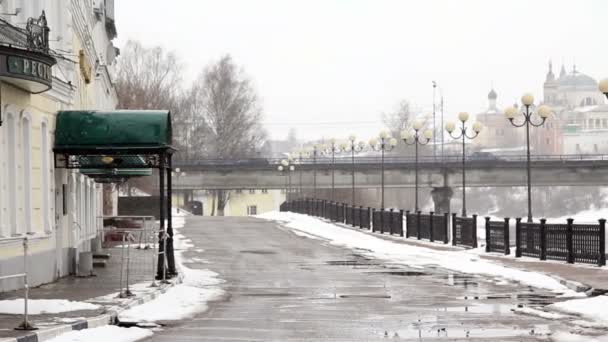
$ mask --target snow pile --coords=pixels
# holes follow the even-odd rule
[[[185,266],[184,263],[188,261],[183,258],[182,252],[192,247],[192,242],[179,233],[178,229],[183,227],[185,220],[184,215],[176,217],[174,212],[173,222],[174,226],[174,247],[176,251],[175,260],[180,266],[180,270],[184,276],[182,283],[172,287],[168,291],[152,301],[126,310],[119,314],[119,320],[123,322],[151,322],[180,320],[192,317],[207,310],[207,303],[220,298],[225,293],[219,286],[224,281],[217,278],[218,274],[209,270],[193,269]]]
[[[582,299],[575,299],[552,304],[546,308],[558,311],[582,316],[602,323],[606,326],[608,326],[608,310],[605,309],[608,307],[608,296],[604,295]]]
[[[579,335],[568,332],[558,332],[551,335],[551,340],[557,342],[608,342],[608,336],[593,336],[595,337]]]
[[[127,342],[140,341],[153,335],[152,331],[135,327],[131,328],[123,328],[111,325],[88,329],[73,331],[63,334],[48,341],[51,342],[105,342],[109,341],[116,342]]]
[[[259,218],[284,222],[287,227],[301,232],[326,239],[332,244],[353,249],[360,249],[370,251],[365,253],[372,257],[383,259],[416,267],[422,267],[432,265],[468,274],[482,274],[494,277],[502,278],[523,283],[532,286],[574,296],[577,294],[549,276],[539,273],[525,271],[506,267],[480,258],[475,251],[438,251],[428,248],[397,243],[374,237],[364,233],[330,224],[309,216],[299,214],[283,212],[270,212],[256,216]]]
[[[207,304],[209,301],[216,300],[222,296],[224,292],[217,285],[223,282],[217,278],[217,273],[206,270],[198,270],[182,267],[182,272],[185,272],[184,282],[171,288],[165,293],[157,298],[149,302],[129,309],[119,314],[119,321],[133,323],[138,322],[147,322],[170,321],[179,320],[191,317],[208,309]]]
[[[89,303],[72,301],[61,299],[28,299],[28,313],[33,315],[42,314],[52,314],[84,310],[95,310],[99,308],[99,305]],[[21,297],[21,299],[5,300],[0,301],[0,314],[23,314],[24,308],[24,301]]]

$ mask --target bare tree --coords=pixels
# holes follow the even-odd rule
[[[384,124],[391,132],[393,136],[398,137],[400,133],[403,129],[407,128],[410,121],[415,115],[412,111],[410,103],[406,99],[400,102],[395,110],[389,113],[382,113],[382,120]]]
[[[174,52],[166,50],[160,46],[146,47],[137,41],[129,40],[121,50],[121,55],[117,62],[114,78],[119,101],[118,107],[122,109],[163,109],[171,111],[174,136],[174,144],[180,151],[175,158],[180,158],[188,154],[190,145],[185,134],[189,132],[186,128],[193,127],[192,123],[188,122],[185,110],[188,106],[187,99],[182,88],[182,73],[183,65],[177,57]],[[154,177],[145,177],[129,180],[129,184],[150,193],[154,185]]]
[[[115,82],[119,100],[119,108],[128,109],[174,109],[181,90],[181,79],[182,66],[174,53],[163,49],[159,46],[149,48],[145,47],[139,42],[130,39],[121,50],[121,55],[117,63],[115,75]]]
[[[237,66],[229,55],[223,57],[217,62],[207,66],[194,83],[189,95],[193,102],[190,110],[198,116],[204,124],[201,128],[205,130],[203,134],[198,135],[206,140],[201,146],[205,146],[205,154],[210,157],[224,159],[234,159],[254,156],[256,149],[267,136],[261,125],[262,111],[257,94],[250,79]],[[223,216],[225,207],[231,195],[228,190],[217,190],[215,193],[218,216]]]

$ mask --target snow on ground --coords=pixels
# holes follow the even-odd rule
[[[185,222],[185,216],[175,212],[173,217],[175,258],[184,277],[182,283],[171,287],[168,291],[152,301],[126,310],[119,314],[119,320],[123,322],[151,322],[179,320],[191,317],[208,309],[207,303],[220,298],[225,293],[219,285],[224,281],[219,279],[217,273],[207,270],[187,267],[185,263],[193,263],[195,259],[184,259],[182,253],[193,246],[192,242],[179,233],[179,229],[183,227]]]
[[[49,340],[49,342],[105,342],[109,341],[116,342],[129,342],[140,341],[153,335],[153,331],[136,327],[130,328],[122,328],[117,326],[109,325],[100,327],[69,332]]]
[[[599,336],[593,337],[581,335],[573,334],[569,332],[558,332],[551,335],[551,341],[560,342],[608,342],[608,336]]]
[[[582,316],[596,321],[602,323],[608,327],[608,310],[606,309],[608,306],[608,296],[603,295],[594,297],[582,299],[576,299],[555,303],[548,306],[547,308],[558,311]]]
[[[567,218],[573,218],[575,223],[592,223],[597,224],[599,219],[608,219],[608,208],[593,208],[588,210],[582,211],[576,214],[562,217],[554,218],[547,219],[548,222],[557,223],[561,222],[566,223]]]
[[[256,216],[263,219],[279,221],[284,223],[286,227],[308,234],[328,239],[332,244],[353,249],[370,250],[365,253],[373,257],[413,266],[422,266],[433,265],[459,272],[471,274],[481,274],[510,280],[568,295],[576,296],[576,293],[549,276],[539,273],[513,269],[482,259],[473,251],[438,251],[428,248],[396,243],[375,237],[364,233],[334,225],[306,215],[283,212],[270,212]]]
[[[28,299],[28,313],[33,315],[42,314],[53,314],[73,311],[86,310],[96,310],[101,306],[89,303],[72,301],[61,299]],[[20,299],[6,300],[0,301],[0,314],[23,314],[24,306],[24,301],[21,297]]]

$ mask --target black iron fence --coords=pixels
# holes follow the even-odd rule
[[[496,252],[503,253],[506,255],[510,255],[510,245],[509,224],[510,218],[505,218],[504,221],[491,221],[491,217],[485,217],[485,227],[486,243],[485,252]]]
[[[403,210],[395,211],[394,209],[386,210],[378,210],[372,209],[372,231],[376,232],[380,232],[382,234],[387,233],[391,235],[397,234],[395,235],[403,236],[404,232],[403,217]]]
[[[455,246],[465,246],[473,248],[477,248],[478,244],[477,239],[477,215],[472,215],[472,217],[458,217],[454,212],[452,215],[452,244]]]
[[[370,229],[375,232],[393,234],[410,238],[425,239],[431,241],[449,242],[449,228],[450,220],[448,214],[437,215],[432,212],[428,214],[405,212],[405,222],[403,211],[389,210],[376,210],[368,207],[356,206],[316,199],[298,199],[281,203],[280,211],[288,211],[325,218],[333,222],[343,223],[364,229]],[[548,223],[543,219],[535,223],[522,222],[520,217],[516,221],[516,235],[515,239],[516,257],[527,256],[547,260],[559,260],[571,263],[581,263],[596,264],[602,266],[606,265],[605,248],[605,230],[606,220],[600,219],[597,224],[574,224],[573,218],[562,224]],[[510,254],[509,218],[499,221],[493,221],[487,216],[485,222],[486,242],[485,251]],[[451,240],[453,245],[474,248],[478,247],[477,230],[477,214],[470,217],[462,217],[452,214],[451,223],[452,229]]]
[[[541,260],[559,260],[571,263],[576,262],[594,264],[602,266],[606,265],[605,248],[605,228],[606,220],[602,219],[598,220],[598,224],[574,224],[574,219],[568,219],[566,224],[559,224],[547,223],[544,218],[537,223],[522,222],[519,217],[516,221],[516,257],[526,256],[539,258]]]
[[[439,241],[447,244],[449,240],[448,228],[449,224],[449,217],[447,213],[443,215],[438,215],[431,211],[428,215],[420,212],[414,213],[410,213],[409,210],[406,214],[406,226],[407,230],[406,235],[408,237],[413,237],[419,239],[425,239],[432,242]]]

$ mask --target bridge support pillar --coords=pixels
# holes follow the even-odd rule
[[[432,189],[431,194],[434,204],[434,211],[441,214],[450,212],[450,203],[453,195],[453,191],[451,187],[443,186],[445,187],[436,187]]]

